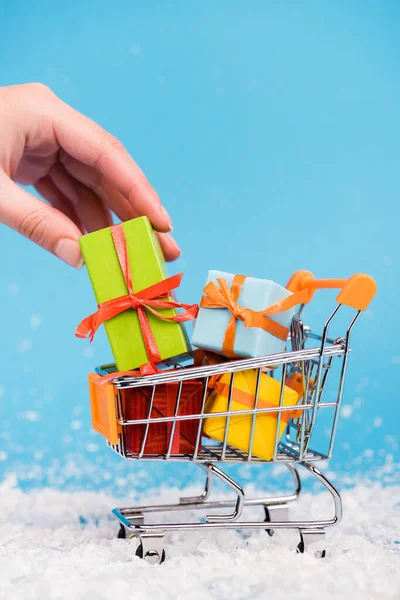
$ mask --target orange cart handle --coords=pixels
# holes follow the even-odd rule
[[[302,303],[307,304],[309,303],[317,289],[341,289],[337,297],[337,302],[361,311],[366,310],[376,293],[377,288],[375,280],[367,274],[356,274],[347,279],[316,279],[313,274],[308,271],[300,270],[293,274],[286,287],[290,291],[294,294],[302,293]]]

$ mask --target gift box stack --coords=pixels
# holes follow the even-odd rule
[[[248,277],[210,270],[199,304],[183,304],[176,299],[174,291],[180,285],[182,274],[168,277],[164,258],[156,234],[145,216],[83,236],[79,242],[98,305],[97,311],[82,321],[76,332],[77,337],[88,337],[91,341],[100,325],[104,324],[116,365],[115,371],[109,374],[89,373],[89,380],[93,427],[115,446],[123,438],[125,451],[131,456],[192,455],[195,449],[200,450],[202,436],[222,442],[227,428],[227,443],[245,452],[249,451],[253,420],[252,415],[231,416],[227,425],[225,417],[211,415],[227,411],[231,373],[210,377],[206,391],[204,379],[194,377],[180,383],[173,381],[154,386],[146,385],[122,389],[118,392],[110,380],[121,375],[133,375],[139,378],[169,369],[192,368],[184,365],[189,356],[194,356],[194,365],[275,354],[285,351],[291,321],[299,299],[286,289],[270,280]],[[265,412],[256,415],[251,454],[269,461],[273,457],[278,412]],[[253,409],[258,371],[250,370],[235,372],[230,408],[232,412]],[[278,407],[281,395],[281,383],[262,372],[258,386],[258,409]],[[302,394],[288,381],[283,390],[283,406],[296,406]],[[281,412],[279,437],[293,413],[289,410]],[[196,322],[190,344],[184,325],[187,320]],[[178,416],[200,415],[203,406],[205,418],[174,419]],[[152,421],[148,424],[127,424],[141,419]]]

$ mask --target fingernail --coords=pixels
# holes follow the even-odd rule
[[[161,207],[161,214],[163,219],[167,224],[169,228],[169,231],[173,231],[173,228],[171,219],[167,211],[164,207]]]
[[[59,240],[54,249],[54,254],[69,265],[78,269],[82,268],[84,264],[84,261],[80,250],[79,243],[74,240],[66,238]]]
[[[172,236],[168,235],[168,238],[169,244],[171,247],[179,252],[179,255],[181,255],[181,250],[179,246],[175,240]]]

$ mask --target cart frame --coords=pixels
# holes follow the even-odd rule
[[[329,460],[332,456],[350,351],[350,339],[353,328],[361,312],[369,303],[376,291],[368,276],[352,276],[366,278],[362,282],[369,285],[369,297],[357,302],[347,300],[345,284],[355,287],[353,280],[336,280],[343,289],[338,297],[338,303],[326,321],[321,335],[315,334],[302,323],[303,304],[292,321],[289,340],[292,349],[279,354],[187,368],[167,370],[158,374],[142,377],[116,374],[109,382],[113,390],[111,400],[117,425],[117,438],[107,441],[111,449],[127,460],[191,461],[206,472],[206,481],[203,493],[197,497],[181,498],[177,504],[115,508],[113,513],[120,523],[119,537],[136,541],[136,554],[152,563],[161,563],[165,559],[164,536],[173,531],[223,529],[249,530],[262,529],[269,533],[281,529],[298,529],[300,534],[299,553],[310,549],[319,557],[325,556],[325,529],[339,523],[342,517],[342,502],[339,492],[314,463]],[[248,499],[242,486],[220,468],[221,464],[259,464],[268,462],[285,465],[293,478],[294,489],[291,494]],[[333,502],[333,514],[327,519],[290,521],[288,517],[289,505],[297,499],[302,489],[298,466],[317,479],[330,494]],[[275,443],[272,461],[265,461],[252,454],[256,417],[264,413],[273,413],[276,417]],[[252,369],[257,370],[257,376],[253,407],[241,411],[231,410],[235,373]],[[147,419],[129,420],[124,418],[122,396],[124,389],[145,387],[152,388]],[[204,412],[210,378],[230,373],[230,380],[227,410],[222,412]],[[188,419],[198,421],[197,441],[192,454],[173,454],[172,443],[177,422]],[[203,396],[201,410],[197,414],[179,415],[179,409],[183,382],[194,379],[203,381]],[[238,415],[252,416],[250,440],[247,453],[228,445],[229,420]],[[178,384],[174,415],[155,418],[151,416],[157,386],[173,382]],[[167,452],[159,455],[146,455],[145,449],[149,428],[155,422],[171,423]],[[263,408],[258,407],[260,378],[263,371],[280,380],[280,396],[278,406]],[[330,409],[333,413],[327,451],[314,450],[310,445],[319,411]],[[155,513],[171,513],[183,511],[212,510],[203,520],[146,524],[145,517]],[[202,442],[202,428],[204,419],[225,417],[225,434],[222,442],[217,445]],[[329,337],[330,326],[344,304],[355,309],[344,337],[334,338]],[[298,404],[289,406],[283,404],[285,385],[294,373],[301,376],[303,394]],[[134,455],[125,447],[125,429],[136,425],[146,426],[140,451]],[[214,478],[225,483],[236,495],[235,499],[224,501],[209,501]],[[333,362],[342,360],[334,400],[324,400],[324,393]],[[258,521],[241,520],[243,509],[247,506],[260,506],[264,508],[265,519]],[[284,438],[280,440],[279,432],[283,411],[296,411],[297,416],[288,421]],[[109,375],[115,370],[115,365],[107,365],[96,370],[99,375]],[[331,284],[318,287],[336,287]]]

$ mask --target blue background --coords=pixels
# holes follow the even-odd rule
[[[399,456],[396,438],[400,413],[398,324],[399,270],[398,220],[400,145],[400,6],[395,1],[277,2],[260,0],[138,1],[20,2],[3,5],[0,23],[0,85],[43,81],[65,100],[120,138],[143,169],[173,217],[176,235],[184,255],[170,270],[186,270],[179,296],[184,302],[197,302],[209,268],[271,278],[284,284],[294,270],[305,267],[320,277],[345,277],[363,270],[377,279],[379,294],[356,328],[333,467],[339,472],[372,471],[384,463],[387,481]],[[91,431],[86,376],[94,366],[112,360],[103,331],[92,346],[73,337],[76,324],[94,308],[94,299],[86,271],[77,272],[4,227],[0,239],[1,354],[0,387],[0,468],[3,473],[17,472],[23,484],[77,485],[86,487],[148,485],[177,480],[186,467],[157,466],[147,475],[141,464],[127,464],[105,448],[101,437]],[[334,304],[333,294],[320,292],[308,311],[309,322],[318,329]]]

